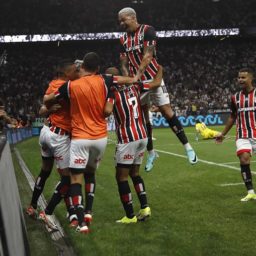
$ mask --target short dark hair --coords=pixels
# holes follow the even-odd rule
[[[64,75],[66,68],[67,68],[72,65],[74,64],[74,60],[70,59],[63,59],[59,61],[58,62],[55,68],[54,72],[57,77],[62,76]]]
[[[120,72],[118,68],[114,67],[110,67],[106,69],[105,74],[110,74],[115,76],[119,76],[120,74]]]
[[[98,54],[94,52],[90,52],[86,54],[85,55],[83,59],[83,62],[82,67],[88,71],[94,72],[99,70],[98,69],[100,65],[100,58]]]
[[[253,77],[254,75],[254,73],[252,69],[248,67],[244,68],[242,68],[238,71],[241,72],[247,72],[247,73],[252,75]]]

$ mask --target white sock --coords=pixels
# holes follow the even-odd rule
[[[248,190],[248,194],[255,194],[255,193],[254,189],[250,189],[252,190]]]
[[[185,149],[188,150],[192,149],[191,145],[189,144],[191,143],[188,143],[184,144]]]
[[[154,149],[149,151],[148,150],[148,154],[151,156],[155,155],[155,153]]]

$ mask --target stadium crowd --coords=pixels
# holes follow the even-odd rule
[[[159,42],[158,49],[158,58],[160,63],[164,66],[165,80],[173,107],[178,115],[203,114],[220,110],[226,111],[229,107],[230,94],[237,89],[236,82],[237,71],[243,67],[249,66],[255,70],[256,66],[255,56],[256,46],[254,41],[227,39],[221,41],[216,39],[211,41],[207,40],[185,42],[180,40],[163,40]],[[7,64],[1,67],[0,78],[1,82],[0,93],[0,97],[5,103],[6,112],[11,116],[17,119],[29,120],[37,116],[45,90],[53,76],[53,68],[59,58],[66,58],[81,59],[86,52],[96,50],[102,58],[102,72],[104,72],[105,68],[113,65],[117,66],[119,58],[117,40],[106,45],[104,42],[74,43],[66,43],[58,47],[53,43],[48,44],[19,46],[12,45],[7,48]]]
[[[119,1],[115,0],[102,1],[100,0],[89,1],[69,0],[48,0],[44,1],[36,0],[21,0],[22,3],[16,8],[12,8],[15,4],[15,0],[0,2],[0,34],[4,35],[11,34],[77,33],[118,31],[119,29],[116,13],[122,8],[126,6],[134,7],[137,11],[141,23],[153,24],[157,30],[189,29],[235,27],[250,27],[255,26],[256,15],[255,12],[256,3],[252,0],[243,1],[237,0],[205,0],[203,5],[201,0],[183,0],[185,1],[174,0],[170,1],[166,0],[146,0],[141,4],[135,4],[136,1],[128,0]]]

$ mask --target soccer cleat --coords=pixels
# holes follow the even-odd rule
[[[84,215],[84,220],[87,226],[90,226],[91,223],[93,218],[92,219],[92,214],[86,213]]]
[[[44,211],[41,211],[39,214],[38,219],[43,221],[47,226],[49,228],[53,230],[58,230],[58,228],[56,224],[54,222],[51,215],[47,215]]]
[[[141,209],[140,210],[137,216],[137,220],[139,221],[143,221],[150,217],[151,215],[151,211],[150,207],[145,207],[147,208]]]
[[[197,156],[195,152],[192,148],[187,150],[186,149],[187,156],[189,161],[192,165],[197,163],[198,161],[198,160]]]
[[[153,153],[155,154],[148,155],[147,160],[145,167],[145,171],[149,172],[150,171],[152,170],[154,161],[156,161],[154,160],[160,156],[155,152]]]
[[[241,202],[246,202],[252,200],[256,200],[256,194],[252,193],[248,193],[245,197],[241,199]]]
[[[76,233],[77,232],[86,234],[89,233],[89,229],[87,225],[80,226],[78,225],[76,229]]]
[[[26,210],[27,215],[32,218],[35,219],[37,219],[38,214],[37,210],[30,205]]]
[[[126,216],[121,219],[116,221],[116,223],[126,224],[137,223],[137,218],[135,215],[133,218],[129,218]]]

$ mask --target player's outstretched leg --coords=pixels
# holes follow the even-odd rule
[[[198,160],[197,156],[194,150],[188,141],[187,137],[181,124],[177,117],[173,112],[171,108],[170,104],[165,104],[167,105],[160,106],[159,109],[164,117],[165,117],[169,125],[169,126],[176,135],[180,141],[184,146],[188,159],[191,164],[195,164],[199,161]]]
[[[147,129],[148,137],[147,152],[148,150],[147,162],[146,160],[145,171],[147,171],[148,172],[152,170],[155,159],[159,157],[157,153],[153,148],[152,130],[152,126],[150,122],[149,121],[146,125]]]
[[[147,132],[148,141],[147,148],[148,154],[146,163],[145,167],[145,171],[149,172],[150,171],[152,170],[153,166],[154,163],[157,157],[159,157],[157,153],[155,151],[153,147],[152,129],[152,126],[149,117],[149,109],[147,104],[146,104],[142,106],[142,108],[146,122]]]

